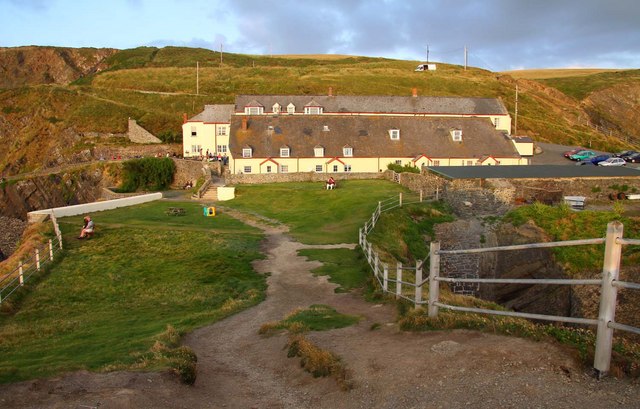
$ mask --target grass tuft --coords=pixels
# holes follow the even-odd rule
[[[301,334],[291,334],[287,346],[288,350],[287,357],[301,357],[301,366],[315,377],[325,377],[330,376],[334,378],[342,390],[346,391],[353,388],[353,384],[349,373],[338,356],[329,351],[320,348],[307,339]]]

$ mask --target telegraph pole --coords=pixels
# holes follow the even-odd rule
[[[515,106],[515,121],[514,132],[514,136],[517,136],[518,116],[518,85],[516,82]]]
[[[220,43],[220,66],[222,66],[223,62],[223,45],[224,44]]]
[[[468,54],[468,50],[466,44],[464,47],[464,68],[465,72],[467,70]]]
[[[429,61],[429,46],[427,43],[426,50],[426,57],[427,55],[426,62],[428,65]]]
[[[199,95],[199,61],[197,61],[196,72],[196,95]]]

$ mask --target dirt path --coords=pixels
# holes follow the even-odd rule
[[[67,408],[96,407],[99,402],[101,408],[461,408],[516,408],[529,407],[552,408],[637,408],[640,401],[640,384],[610,379],[597,382],[575,363],[569,354],[555,346],[523,340],[464,331],[421,333],[402,333],[394,324],[395,312],[392,307],[367,303],[355,294],[334,294],[334,285],[309,273],[317,264],[297,255],[297,250],[306,247],[290,239],[283,227],[264,224],[235,213],[243,220],[264,230],[266,234],[264,249],[267,258],[254,264],[259,273],[269,273],[267,299],[260,305],[190,334],[184,341],[198,354],[198,379],[192,388],[180,384],[169,374],[116,372],[104,374],[78,372],[49,380],[38,380],[0,387],[0,408]],[[315,303],[329,304],[340,312],[362,316],[360,323],[352,327],[310,334],[309,338],[322,347],[339,354],[352,374],[354,390],[342,392],[332,379],[316,379],[301,369],[297,358],[286,358],[284,334],[265,338],[256,333],[263,323],[279,319],[297,307],[306,307]],[[371,330],[373,323],[380,324],[380,329]]]

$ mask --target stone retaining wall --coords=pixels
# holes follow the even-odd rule
[[[162,141],[142,127],[134,120],[129,118],[128,123],[128,130],[127,134],[129,139],[130,140],[135,143],[146,144],[152,143],[154,144],[158,144],[162,143]]]
[[[206,175],[206,172],[210,172],[215,175],[219,175],[221,170],[221,166],[220,162],[208,162],[180,159],[174,159],[176,166],[176,170],[172,187],[177,188],[182,188],[188,181],[192,181],[195,185],[196,180],[201,177]]]
[[[400,180],[399,184],[407,188],[412,191],[417,192],[422,191],[426,194],[438,190],[442,191],[447,181],[439,177],[423,172],[421,174],[407,172],[399,174]],[[393,181],[393,171],[388,170],[384,172],[384,178],[390,181]]]
[[[295,173],[283,173],[261,174],[224,174],[226,185],[249,184],[261,184],[272,183],[295,182],[325,182],[329,177],[333,177],[336,181],[339,187],[341,181],[348,180],[373,179],[380,179],[384,178],[384,173],[352,173],[348,174],[342,173],[326,173],[304,172],[299,172]]]

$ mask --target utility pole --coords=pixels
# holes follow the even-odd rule
[[[224,44],[220,43],[220,66],[222,66],[223,62],[223,45]]]
[[[464,68],[465,72],[467,70],[468,54],[468,50],[466,44],[464,47]]]
[[[426,50],[426,57],[427,55],[426,62],[428,65],[429,61],[429,46],[427,43]]]
[[[199,61],[197,61],[196,72],[196,95],[199,95]]]
[[[515,121],[514,132],[514,136],[517,136],[518,122],[518,85],[516,82],[515,106]]]

